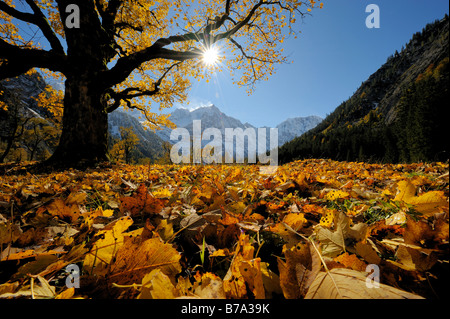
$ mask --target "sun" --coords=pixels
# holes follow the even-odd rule
[[[213,47],[206,49],[203,53],[203,63],[207,66],[213,66],[218,63],[219,57],[219,53],[217,49]]]

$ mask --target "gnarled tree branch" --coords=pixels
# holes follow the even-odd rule
[[[18,76],[18,75],[22,74],[35,67],[48,69],[52,71],[60,72],[64,73],[67,65],[67,58],[65,55],[37,49],[21,47],[10,44],[2,39],[0,39],[0,79]]]
[[[33,12],[33,14],[20,11],[10,6],[4,2],[0,0],[0,10],[4,12],[12,17],[22,21],[30,23],[36,25],[42,32],[45,37],[49,42],[53,50],[58,53],[64,54],[63,48],[59,40],[50,25],[47,19],[37,5],[33,0],[26,0],[27,4],[29,5]]]
[[[171,70],[181,64],[181,62],[177,62],[168,67],[160,77],[154,84],[153,89],[149,90],[143,90],[139,88],[133,87],[127,88],[119,92],[115,92],[112,88],[107,92],[114,101],[107,109],[108,113],[112,112],[120,107],[121,101],[126,101],[128,108],[138,108],[131,104],[131,99],[137,97],[148,96],[152,96],[160,92],[160,86],[162,82]]]

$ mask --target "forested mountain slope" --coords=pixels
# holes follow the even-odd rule
[[[317,157],[330,158],[338,160],[347,160],[395,162],[431,161],[448,159],[448,140],[446,136],[446,122],[448,118],[448,100],[449,22],[447,14],[443,19],[427,25],[422,31],[415,34],[408,44],[388,58],[387,62],[359,87],[352,97],[340,105],[321,123],[314,129],[282,146],[279,151],[279,156],[282,163],[302,158]]]

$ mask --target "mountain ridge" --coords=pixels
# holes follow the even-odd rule
[[[448,14],[443,19],[437,20],[424,27],[421,32],[416,32],[402,50],[391,55],[384,64],[365,81],[361,85],[350,98],[342,103],[317,126],[305,134],[292,140],[280,147],[279,154],[281,163],[303,158],[330,158],[335,160],[397,162],[431,160],[445,160],[448,156],[448,146],[438,138],[443,132],[443,115],[447,112],[445,101],[448,97],[448,67],[449,45],[448,41],[449,27]],[[420,148],[429,150],[422,152]],[[426,97],[421,99],[421,95]]]
[[[191,110],[183,107],[178,108],[174,110],[169,118],[178,128],[186,128],[192,135],[192,124],[194,120],[202,120],[202,131],[206,128],[210,127],[217,128],[223,133],[225,128],[241,128],[244,130],[247,128],[258,128],[248,122],[242,123],[240,120],[226,114],[213,104],[200,107]],[[279,146],[297,136],[299,136],[320,123],[323,119],[315,114],[310,116],[289,118],[275,126],[279,129]],[[162,140],[173,143],[170,139],[171,128],[164,128],[155,132]],[[286,136],[282,136],[285,134],[284,130],[286,130]],[[131,115],[136,117],[136,113]]]

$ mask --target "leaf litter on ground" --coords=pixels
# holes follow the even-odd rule
[[[226,298],[230,299],[299,298],[438,298],[446,294],[446,281],[449,276],[448,163],[374,164],[320,160],[299,161],[281,166],[272,174],[262,174],[258,165],[121,165],[82,171],[73,169],[52,173],[32,174],[19,167],[20,174],[11,169],[0,177],[0,298]],[[66,287],[67,265],[79,266],[79,288]],[[379,268],[379,288],[371,288],[366,284],[374,265]]]

